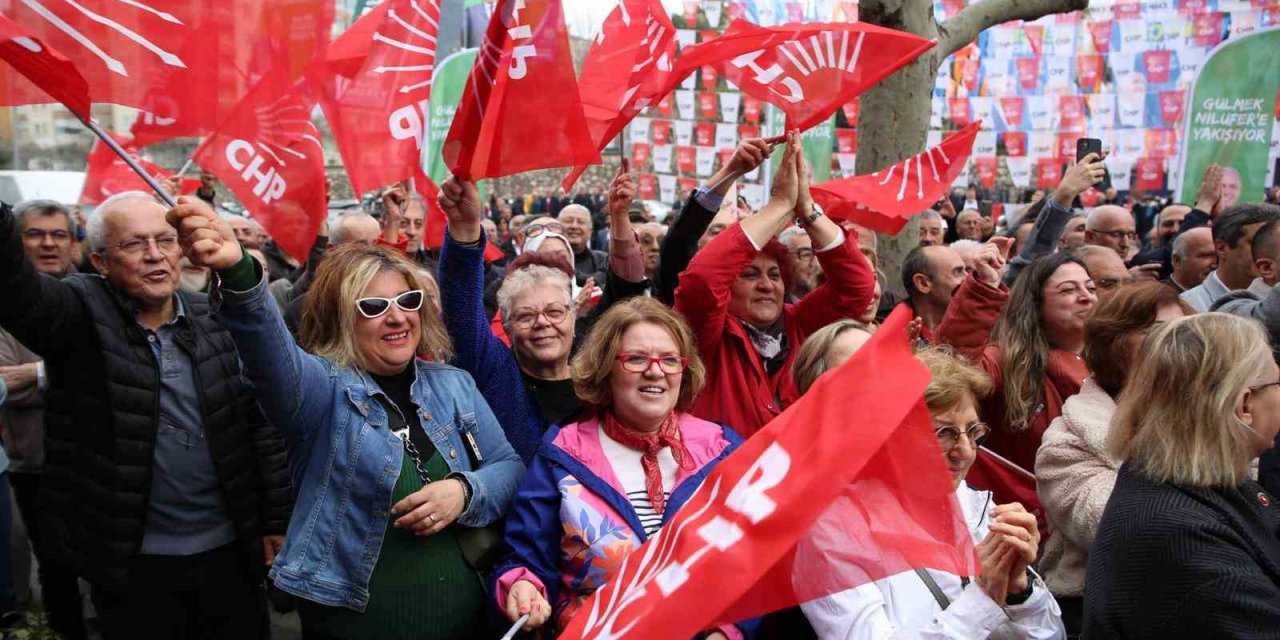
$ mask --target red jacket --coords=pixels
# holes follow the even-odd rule
[[[1030,472],[1034,472],[1035,457],[1044,432],[1055,418],[1061,415],[1062,406],[1067,398],[1077,393],[1088,374],[1084,361],[1074,353],[1058,349],[1050,350],[1046,371],[1042,375],[1042,397],[1035,408],[1026,428],[1015,431],[1008,425],[1003,397],[1005,381],[1000,364],[1000,345],[989,343],[990,333],[1008,298],[1008,289],[1002,285],[996,290],[970,276],[963,283],[953,298],[937,331],[936,342],[951,345],[960,354],[976,364],[990,376],[994,385],[993,394],[980,403],[980,417],[993,428],[985,446]]]
[[[675,308],[689,323],[697,339],[700,354],[707,369],[707,383],[691,413],[700,418],[730,426],[744,437],[750,437],[798,397],[791,375],[792,363],[805,339],[816,330],[843,318],[858,318],[869,304],[874,291],[874,276],[865,260],[858,252],[855,235],[850,234],[839,247],[816,255],[826,275],[826,282],[795,304],[784,304],[784,326],[790,351],[784,366],[772,376],[767,375],[762,362],[741,322],[728,314],[732,283],[755,258],[758,252],[738,224],[724,231],[697,253],[681,275],[675,295]]]

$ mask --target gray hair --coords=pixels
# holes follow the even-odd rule
[[[566,213],[580,213],[587,216],[590,221],[591,217],[591,211],[583,205],[575,204],[570,204],[563,207],[559,213],[555,217],[558,219]]]
[[[1187,248],[1187,238],[1188,234],[1184,232],[1175,236],[1171,244],[1171,249],[1172,255],[1184,259],[1188,257]]]
[[[1081,261],[1087,261],[1090,256],[1097,255],[1104,255],[1109,254],[1118,256],[1117,252],[1109,247],[1094,245],[1083,245],[1069,252]]]
[[[60,202],[47,199],[31,199],[22,201],[13,206],[13,213],[20,223],[29,218],[49,216],[60,214],[64,216],[67,222],[68,231],[73,240],[76,236],[77,226],[75,220],[69,208]]]
[[[948,221],[937,211],[932,209],[927,209],[916,216],[918,217],[917,224],[922,221],[936,219],[941,221],[944,231],[948,229],[949,227]]]
[[[953,242],[949,245],[951,248],[956,250],[969,249],[977,250],[983,246],[983,243],[975,240],[967,239],[960,239]]]
[[[144,200],[149,202],[156,203],[155,197],[150,193],[138,190],[119,192],[109,197],[101,203],[89,214],[86,226],[86,239],[93,253],[103,253],[107,248],[106,231],[104,217],[106,212],[119,203],[130,200]]]
[[[346,230],[350,221],[365,218],[372,220],[380,225],[376,218],[362,211],[347,212],[339,217],[330,232],[329,240],[330,244],[336,247],[345,243],[348,241]]]
[[[806,233],[806,231],[797,226],[791,226],[778,234],[777,238],[780,243],[786,246],[792,238]]]
[[[575,310],[572,298],[572,284],[567,274],[561,270],[535,264],[521,268],[506,276],[497,294],[497,299],[503,325],[507,326],[514,299],[527,290],[537,286],[552,285],[564,290],[565,302],[570,308],[572,314]]]

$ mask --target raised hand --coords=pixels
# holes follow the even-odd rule
[[[1014,241],[1012,238],[1000,237],[994,237],[975,252],[974,260],[974,278],[994,288],[999,288],[1002,278],[1003,270],[1008,257],[1008,253]]]
[[[1199,188],[1197,189],[1195,207],[1207,213],[1212,217],[1216,217],[1220,210],[1220,205],[1222,197],[1222,167],[1212,163],[1205,170]]]
[[[1106,169],[1103,158],[1091,152],[1078,162],[1072,163],[1065,173],[1052,197],[1061,205],[1065,207],[1070,207],[1076,196],[1089,189],[1104,178]]]
[[[810,190],[810,169],[803,152],[794,154],[798,181],[796,206],[794,212],[798,221],[807,219],[809,215],[813,213],[813,202]]]
[[[760,166],[772,154],[772,148],[763,138],[749,138],[743,140],[728,163],[728,169],[737,176],[745,175]]]
[[[770,207],[777,206],[789,211],[794,210],[797,202],[799,186],[798,167],[795,156],[799,153],[799,136],[794,132],[788,132],[786,142],[787,146],[777,172],[774,176],[770,191]]]
[[[182,196],[177,199],[177,205],[166,214],[166,221],[177,230],[184,255],[195,265],[218,270],[227,269],[237,264],[242,257],[242,249],[230,226],[223,220],[201,199],[191,196]]]
[[[478,189],[474,182],[458,180],[451,176],[440,186],[438,201],[448,221],[448,232],[453,239],[463,243],[473,243],[478,241],[484,232],[481,226],[482,206]]]
[[[382,191],[381,200],[383,204],[383,215],[382,220],[383,238],[387,243],[396,244],[399,240],[399,229],[400,219],[404,212],[408,198],[409,185],[407,180]]]
[[[626,170],[626,166],[620,165],[610,185],[608,196],[608,210],[612,222],[621,219],[629,219],[629,211],[636,192],[636,185],[630,174]]]

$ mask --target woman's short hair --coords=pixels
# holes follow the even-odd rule
[[[920,350],[914,355],[930,370],[931,380],[925,392],[926,404],[931,413],[947,411],[960,405],[967,400],[976,408],[978,401],[990,395],[993,389],[993,383],[987,374],[956,355],[946,347],[936,346]]]
[[[1160,308],[1172,305],[1180,307],[1188,316],[1195,311],[1181,300],[1177,292],[1172,287],[1160,283],[1150,282],[1124,286],[1095,306],[1085,323],[1085,342],[1083,358],[1094,381],[1113,398],[1121,392],[1132,363],[1128,361],[1129,352],[1124,341],[1132,334],[1152,327]]]
[[[682,317],[663,304],[651,298],[637,297],[613,305],[598,319],[578,352],[571,361],[571,372],[576,394],[585,405],[598,409],[609,406],[612,402],[609,380],[620,349],[623,334],[632,326],[647,323],[664,328],[671,336],[681,355],[689,361],[683,375],[676,410],[685,411],[691,409],[698,394],[705,384],[706,370],[699,356],[694,335]]]
[[[402,274],[410,290],[420,289],[426,293],[429,287],[421,276],[418,266],[396,251],[372,245],[347,244],[337,248],[327,255],[317,269],[299,325],[299,345],[306,351],[329,360],[342,367],[368,368],[364,355],[355,346],[354,329],[358,314],[356,303],[370,283],[378,274],[389,271]],[[417,349],[418,356],[437,361],[448,361],[452,356],[452,346],[435,302],[430,296],[424,295],[424,301],[419,313],[421,335]]]
[[[1119,400],[1108,438],[1108,448],[1117,459],[1134,462],[1141,472],[1154,481],[1208,487],[1232,487],[1241,485],[1248,477],[1254,433],[1238,419],[1235,410],[1239,395],[1251,386],[1265,383],[1274,365],[1270,347],[1259,323],[1223,313],[1203,313],[1179,319],[1153,330],[1144,341]]]
[[[872,327],[859,321],[846,319],[834,322],[816,331],[805,340],[793,364],[792,371],[793,379],[798,391],[803,396],[819,378],[831,368],[827,355],[831,347],[840,336],[849,330],[856,329],[869,333],[874,332]]]
[[[526,290],[536,287],[549,285],[564,290],[565,304],[569,306],[570,313],[576,315],[576,310],[572,296],[571,278],[558,268],[535,264],[528,264],[518,269],[507,273],[497,294],[498,305],[503,325],[507,326],[515,299]]]

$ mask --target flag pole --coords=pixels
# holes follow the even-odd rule
[[[180,176],[184,175],[188,169],[192,166],[194,160],[194,156],[190,156],[186,161],[182,167],[177,171],[175,175]]]
[[[84,120],[87,127],[115,153],[124,160],[129,167],[138,174],[159,197],[172,208],[177,206],[173,197],[168,194],[154,177],[149,174],[140,166],[135,158],[118,144],[111,135],[104,131],[96,121],[90,118]]]

